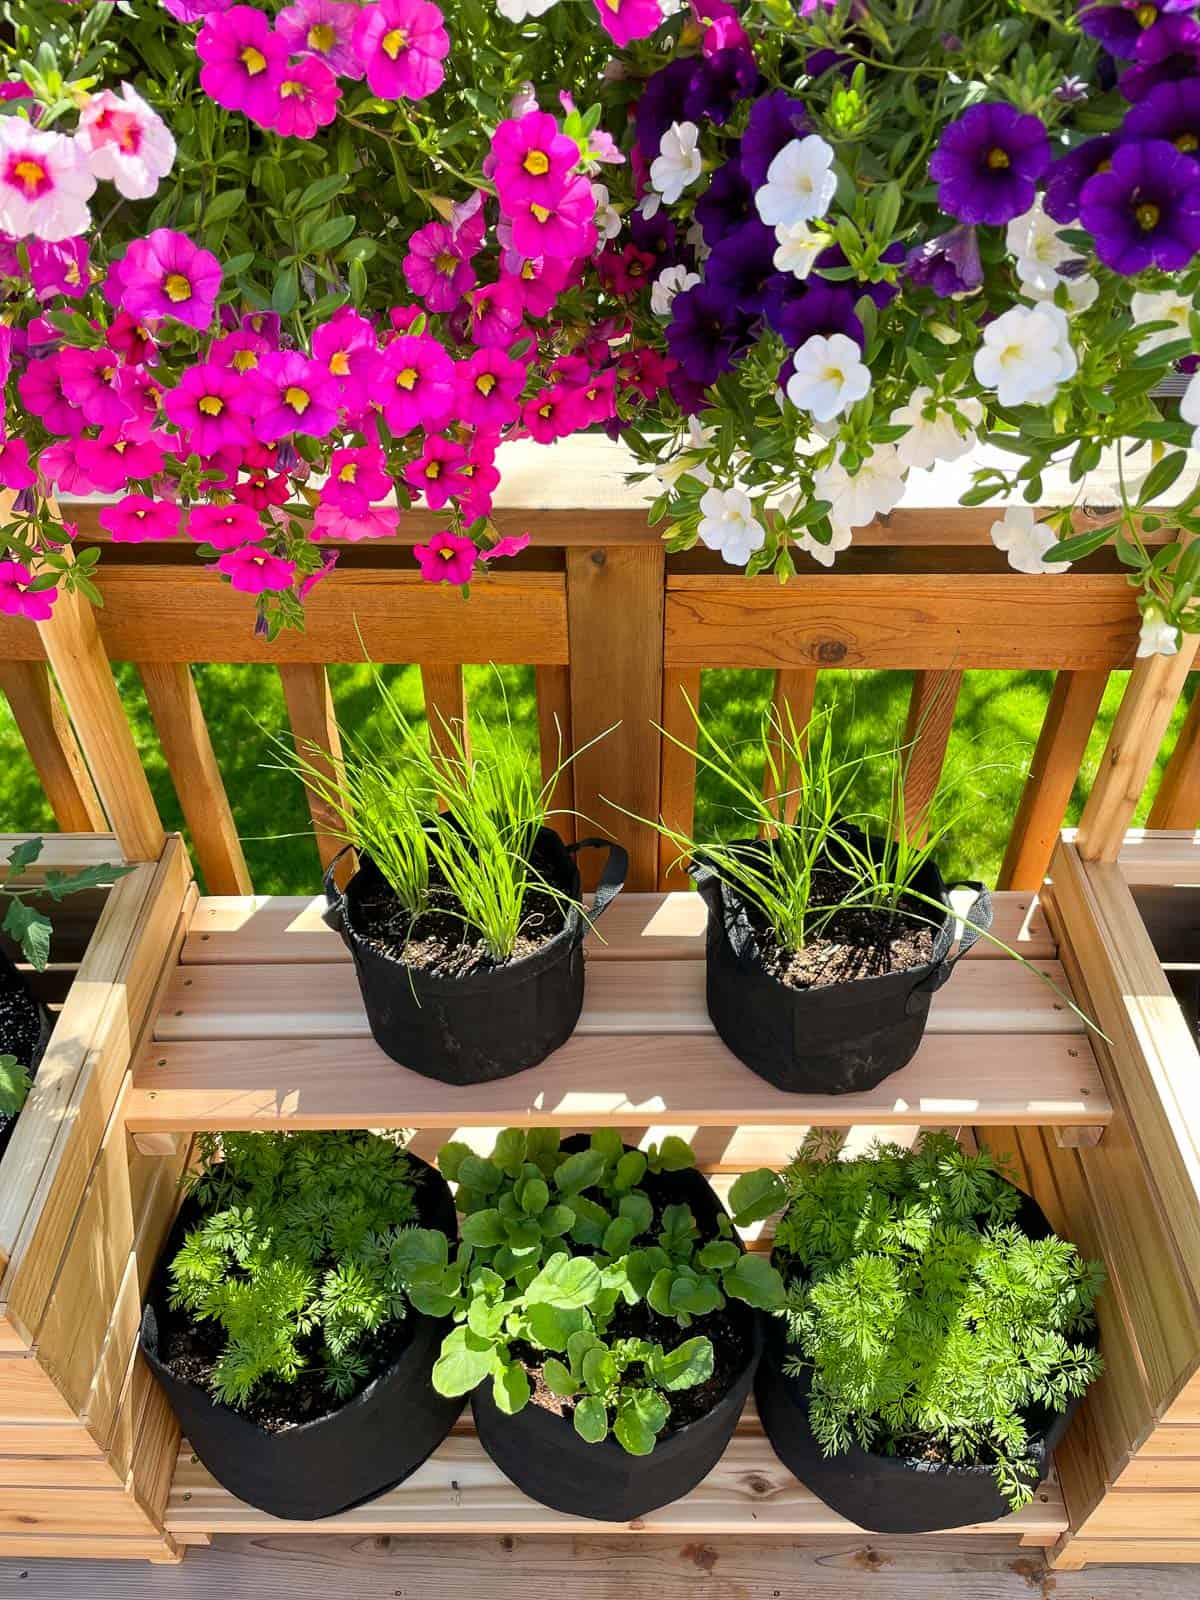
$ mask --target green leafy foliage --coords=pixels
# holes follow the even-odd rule
[[[362,1342],[407,1315],[406,1284],[426,1281],[444,1269],[449,1250],[443,1233],[415,1227],[417,1170],[393,1140],[364,1131],[201,1135],[201,1170],[191,1190],[203,1213],[170,1263],[171,1306],[200,1322],[217,1322],[226,1341],[211,1382],[218,1400],[244,1407],[268,1379],[288,1385],[315,1371],[333,1397],[347,1399],[372,1375]]]
[[[21,841],[11,851],[0,878],[0,898],[6,901],[2,928],[20,947],[25,958],[35,970],[43,971],[49,958],[52,927],[50,919],[33,901],[43,896],[57,903],[74,893],[111,884],[134,869],[130,866],[103,863],[68,873],[51,868],[40,882],[21,884],[20,875],[40,859],[45,841],[36,836]]]
[[[23,1107],[31,1086],[29,1071],[12,1054],[0,1054],[0,1117],[11,1118],[18,1114]]]
[[[880,1454],[932,1455],[947,1462],[992,1465],[998,1487],[1015,1509],[1029,1500],[1036,1480],[1029,1452],[1028,1414],[1034,1407],[1060,1413],[1102,1370],[1091,1335],[1094,1301],[1105,1280],[1102,1266],[1082,1259],[1072,1244],[1056,1237],[1030,1238],[1017,1220],[1021,1197],[991,1153],[965,1153],[948,1134],[927,1134],[913,1152],[882,1144],[860,1159],[840,1160],[837,1150],[812,1139],[780,1178],[766,1172],[746,1176],[740,1197],[754,1215],[768,1199],[787,1198],[772,1255],[787,1283],[786,1319],[792,1351],[784,1370],[811,1375],[810,1421],[825,1454],[837,1454],[855,1444]]]
[[[645,1152],[625,1149],[615,1129],[594,1132],[587,1147],[567,1153],[554,1129],[502,1131],[489,1158],[453,1141],[439,1152],[439,1169],[458,1189],[462,1245],[428,1289],[438,1305],[452,1309],[457,1325],[445,1340],[432,1378],[439,1393],[464,1394],[491,1378],[493,1398],[501,1411],[517,1412],[531,1399],[527,1367],[537,1364],[550,1391],[570,1403],[576,1432],[594,1444],[611,1434],[632,1455],[648,1454],[671,1416],[671,1395],[707,1382],[714,1370],[713,1346],[703,1333],[652,1339],[623,1333],[631,1308],[643,1307],[683,1333],[735,1299],[770,1310],[783,1304],[783,1280],[766,1259],[745,1254],[723,1212],[715,1236],[704,1236],[689,1205],[656,1205],[642,1181],[695,1165],[690,1147],[673,1135]]]

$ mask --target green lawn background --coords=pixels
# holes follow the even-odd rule
[[[280,679],[271,667],[200,665],[193,671],[257,893],[314,893],[319,887],[318,862],[299,781],[270,768],[269,733],[288,732]],[[977,797],[941,854],[945,875],[994,881],[1053,681],[1048,672],[966,672],[944,775]],[[902,726],[912,677],[905,673],[824,673],[819,677],[819,704],[835,701],[846,748],[863,751],[885,746]],[[702,675],[702,712],[723,742],[746,742],[746,771],[757,780],[751,744],[771,691],[770,672],[717,670]],[[6,705],[0,695],[0,831],[52,830],[54,821]],[[533,675],[529,668],[467,668],[467,693],[473,724],[500,717],[504,695],[531,751],[537,746]],[[136,672],[124,664],[117,669],[119,685],[161,814],[169,829],[185,827]],[[331,667],[334,700],[343,726],[368,732],[376,714],[367,667]],[[1096,768],[1127,674],[1113,673],[1067,820],[1074,822]],[[702,772],[697,794],[696,831],[700,839],[733,833],[738,827],[717,787]],[[423,714],[419,674],[412,666],[386,669],[405,710],[418,720]],[[1178,706],[1164,750],[1169,753],[1186,707]],[[617,835],[636,825],[615,818]],[[1144,820],[1147,796],[1136,819]]]

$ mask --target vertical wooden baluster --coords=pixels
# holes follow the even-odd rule
[[[1166,729],[1200,643],[1200,634],[1181,634],[1177,655],[1145,657],[1135,662],[1098,771],[1079,823],[1076,843],[1081,858],[1091,861],[1115,861],[1153,766]]]
[[[321,664],[302,663],[279,666],[279,671],[297,751],[332,783],[340,784],[342,776],[342,749],[326,670]],[[306,789],[322,868],[326,867],[344,844],[342,825],[335,810],[318,796]]]
[[[421,675],[428,727],[433,744],[445,757],[453,754],[446,724],[456,722],[461,724],[461,737],[469,751],[465,686],[462,665],[422,665],[419,669]]]
[[[929,812],[938,788],[953,723],[962,674],[959,670],[922,670],[915,673],[904,735],[905,754],[904,805],[905,826],[911,838],[918,839],[924,835]]]
[[[4,691],[16,724],[47,797],[60,830],[70,832],[106,832],[109,826],[81,751],[69,723],[47,666],[42,662],[10,661],[0,663],[0,688]]]
[[[208,893],[216,895],[251,895],[251,879],[190,667],[185,663],[140,663],[138,668],[165,758],[187,823]]]
[[[664,677],[662,726],[671,737],[662,739],[662,778],[659,814],[664,823],[689,836],[694,829],[696,761],[692,751],[696,748],[697,726],[688,704],[698,713],[700,708],[701,673],[699,668],[667,669]],[[676,848],[669,840],[659,836],[658,886],[663,889],[686,888],[689,881],[684,867],[675,864]]]
[[[1089,671],[1060,671],[1056,677],[1022,795],[1013,823],[998,880],[998,888],[1008,890],[1039,890],[1066,813],[1109,678],[1106,670]]]
[[[535,680],[541,768],[544,783],[550,783],[560,763],[568,759],[572,751],[570,708],[570,671],[566,666],[540,666],[535,669]],[[550,824],[569,842],[577,836],[576,818],[573,814],[574,800],[573,765],[567,765],[559,774],[550,798]]]
[[[1200,690],[1196,691],[1174,749],[1166,767],[1147,820],[1147,825],[1154,829],[1193,829],[1200,825]]]
[[[816,669],[776,669],[772,703],[778,726],[788,734],[793,725],[798,733],[805,734],[813,713],[817,678]],[[795,817],[799,796],[794,792],[798,776],[793,763],[785,763],[783,748],[778,740],[773,740],[774,761],[787,797],[784,804],[785,817],[789,822]],[[764,775],[764,797],[771,803],[778,798],[769,765]]]

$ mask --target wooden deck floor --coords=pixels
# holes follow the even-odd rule
[[[0,1561],[0,1595],[29,1600],[59,1600],[76,1595],[92,1600],[356,1600],[606,1600],[1200,1600],[1200,1566],[1097,1566],[1078,1573],[1049,1573],[1037,1550],[1021,1550],[1011,1538],[832,1539],[799,1546],[747,1538],[700,1538],[690,1541],[579,1537],[365,1538],[287,1535],[216,1538],[210,1547],[192,1550],[177,1568],[121,1563]]]

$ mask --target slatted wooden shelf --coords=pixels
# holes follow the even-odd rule
[[[704,1126],[1043,1123],[1067,1129],[1102,1129],[1111,1111],[1082,1022],[1033,972],[1009,961],[970,957],[934,1001],[929,1031],[913,1063],[870,1092],[839,1097],[787,1095],[748,1072],[714,1035],[705,1010],[702,905],[695,894],[629,896],[591,939],[588,996],[579,1029],[569,1042],[538,1068],[498,1082],[457,1089],[432,1082],[389,1061],[370,1038],[352,967],[338,938],[321,925],[312,902],[201,901],[179,965],[166,989],[152,1038],[138,1059],[126,1123],[137,1134],[286,1127],[391,1126],[438,1128],[548,1123],[639,1127],[648,1122]],[[1064,976],[1028,895],[1006,895],[999,898],[1000,933],[1025,946],[1039,969],[1061,984]],[[243,938],[249,958],[237,960]]]
[[[713,1472],[686,1497],[630,1523],[601,1523],[552,1511],[526,1497],[492,1463],[468,1427],[454,1433],[404,1485],[358,1508],[315,1523],[282,1521],[245,1504],[223,1489],[185,1447],[181,1451],[166,1513],[166,1527],[181,1546],[213,1534],[328,1533],[381,1536],[391,1534],[577,1534],[598,1530],[666,1535],[750,1533],[801,1538],[849,1535],[862,1531],[823,1504],[778,1461],[751,1412],[746,1428],[740,1429]],[[1000,1522],[955,1532],[1017,1535],[1025,1545],[1051,1546],[1068,1525],[1059,1485],[1052,1477],[1038,1489],[1031,1504]]]

